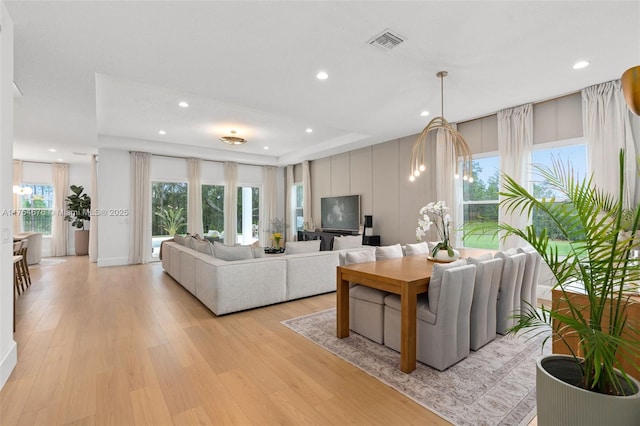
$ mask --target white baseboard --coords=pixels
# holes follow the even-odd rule
[[[97,265],[98,267],[119,266],[125,265],[129,265],[129,262],[128,257],[117,257],[115,258],[98,258]]]
[[[16,342],[12,339],[11,341],[12,343],[9,349],[0,363],[0,390],[4,386],[14,368],[16,367],[17,363],[17,346]]]

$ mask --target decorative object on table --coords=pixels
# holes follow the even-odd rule
[[[431,202],[421,208],[418,212],[422,217],[418,219],[418,226],[416,229],[416,237],[417,241],[421,241],[422,239],[430,229],[432,225],[436,228],[440,240],[431,250],[431,255],[428,259],[438,262],[450,262],[459,259],[459,252],[451,247],[450,242],[450,225],[451,219],[444,201],[438,201],[436,202]]]
[[[273,243],[275,248],[278,249],[280,248],[280,241],[283,237],[284,225],[284,220],[277,218],[271,219],[271,230]]]
[[[274,248],[279,249],[280,247],[280,241],[282,237],[282,234],[278,232],[276,232],[272,234],[272,236],[274,243]]]
[[[87,194],[83,194],[84,188],[81,186],[71,185],[70,188],[73,194],[65,197],[67,211],[64,217],[64,221],[69,221],[73,227],[77,228],[75,235],[75,251],[76,255],[87,255],[89,243],[89,230],[84,230],[84,222],[90,220],[91,206],[91,198]]]
[[[623,361],[630,364],[635,372],[640,372],[640,325],[627,314],[631,301],[629,293],[636,290],[640,279],[640,266],[632,260],[632,254],[640,247],[640,239],[635,237],[640,226],[640,208],[635,207],[630,221],[624,222],[625,209],[623,205],[625,154],[621,149],[619,156],[619,189],[617,194],[609,194],[597,188],[592,179],[579,180],[570,166],[554,161],[551,167],[534,166],[537,173],[556,192],[567,198],[565,202],[537,198],[509,176],[505,176],[501,203],[511,213],[527,214],[530,219],[534,211],[548,216],[567,239],[568,253],[560,257],[557,247],[551,245],[546,229],[530,225],[521,230],[502,223],[495,224],[497,229],[522,238],[540,253],[557,282],[553,289],[562,296],[555,298],[551,307],[542,306],[539,311],[532,305],[523,306],[520,314],[515,315],[516,325],[509,330],[510,334],[527,333],[537,336],[542,328],[552,328],[555,340],[559,338],[573,356],[557,355],[541,358],[537,364],[538,425],[565,424],[596,425],[602,424],[637,425],[640,418],[640,383],[623,369]],[[588,303],[577,303],[576,292],[587,299]],[[629,224],[630,228],[626,234],[623,228]]]
[[[461,164],[463,180],[473,182],[472,173],[472,156],[471,151],[467,143],[463,137],[444,117],[443,106],[444,102],[443,83],[444,78],[448,75],[448,71],[440,71],[436,75],[441,81],[441,115],[432,119],[420,134],[413,147],[410,158],[410,174],[409,179],[412,183],[420,174],[426,170],[426,149],[425,145],[431,140],[436,141],[435,132],[441,130],[449,137],[445,139],[451,142],[455,153],[455,157],[461,160],[455,162],[455,172],[454,179],[460,177],[459,168]],[[428,138],[431,131],[432,137]]]
[[[284,248],[266,247],[264,249],[264,253],[267,254],[281,254],[285,252],[285,250]]]

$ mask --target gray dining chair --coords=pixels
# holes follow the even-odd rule
[[[470,315],[474,289],[476,265],[467,265],[465,259],[447,264],[438,264],[434,265],[427,293],[419,296],[417,306],[416,343],[416,360],[442,371],[466,357],[470,354]],[[384,330],[384,345],[399,352],[401,339],[400,333],[401,317],[400,313],[401,305],[400,296],[392,294],[385,298]]]
[[[515,325],[516,321],[511,317],[520,313],[521,299],[521,290],[526,259],[525,253],[519,253],[514,249],[496,253],[495,257],[503,260],[503,268],[498,295],[497,307],[496,330],[498,334],[505,335],[508,329]]]
[[[525,311],[527,304],[535,307],[537,306],[537,288],[541,263],[541,256],[533,247],[528,246],[523,248],[518,248],[518,253],[523,253],[526,255],[526,259],[523,277],[523,282],[521,290],[521,300],[528,303],[521,303],[521,311]]]
[[[503,260],[499,258],[492,258],[490,254],[488,258],[469,258],[468,263],[476,265],[476,270],[475,283],[470,318],[470,349],[476,351],[491,341],[496,337],[497,300],[502,274],[503,264]]]
[[[368,338],[380,344],[384,344],[384,300],[390,293],[363,285],[353,285],[349,291],[349,305],[350,309],[349,318],[350,329],[355,332]],[[401,246],[399,244],[392,246],[376,247],[375,252],[368,255],[361,255],[354,261],[347,253],[346,263],[358,263],[366,261],[395,258],[399,258],[403,257]],[[370,256],[374,256],[373,260]]]

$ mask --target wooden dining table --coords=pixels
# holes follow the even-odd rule
[[[401,331],[400,370],[408,374],[416,368],[416,337],[417,295],[428,292],[428,286],[435,262],[427,259],[427,255],[417,255],[393,259],[388,259],[337,267],[337,338],[344,338],[349,336],[349,282],[367,286],[400,295],[401,301]],[[458,249],[461,258],[466,257],[476,257],[492,251],[481,249]]]

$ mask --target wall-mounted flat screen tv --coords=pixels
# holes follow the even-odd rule
[[[348,195],[344,196],[326,197],[321,198],[321,229],[329,231],[343,231],[351,233],[358,233],[360,228],[360,195]]]

